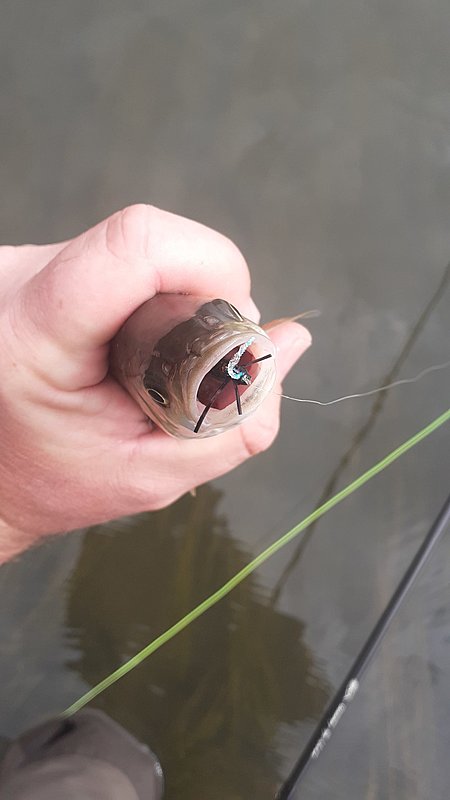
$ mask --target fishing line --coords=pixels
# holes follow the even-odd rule
[[[332,496],[342,478],[343,472],[350,464],[353,457],[373,429],[381,414],[388,392],[379,392],[373,397],[367,418],[353,432],[349,446],[345,449],[331,473],[316,505],[321,505]],[[441,279],[411,329],[399,352],[383,377],[380,382],[383,386],[395,381],[418,341],[433,313],[441,301],[443,296],[450,285],[450,261],[444,271]],[[272,592],[271,604],[275,605],[279,597],[285,582],[294,569],[302,555],[305,547],[312,538],[315,528],[314,523],[298,543],[290,559],[279,578]]]
[[[450,494],[437,518],[414,556],[393,594],[360,651],[338,690],[327,707],[293,769],[276,796],[276,800],[289,800],[309,765],[319,757],[351,701],[359,688],[360,679],[387,631],[389,626],[417,575],[424,565],[431,552],[450,522]]]
[[[378,474],[445,423],[450,420],[450,408],[398,447],[311,513],[303,520],[265,549],[218,589],[140,651],[84,694],[63,712],[63,718],[72,715],[136,667],[145,659],[169,641],[226,596],[261,565],[313,523]]]
[[[417,375],[411,378],[401,379],[383,386],[365,392],[352,394],[344,396],[325,402],[313,399],[305,399],[288,396],[284,394],[278,394],[281,398],[301,403],[315,404],[321,406],[330,406],[350,399],[367,397],[376,394],[380,392],[389,390],[400,385],[415,383],[431,372],[442,370],[450,366],[450,360],[440,364],[433,365],[423,370]]]
[[[294,316],[279,318],[268,323],[264,325],[264,329],[267,333],[279,326],[288,322],[294,322],[300,319],[308,319],[315,318],[321,316],[321,311],[317,309],[311,309],[300,313]]]

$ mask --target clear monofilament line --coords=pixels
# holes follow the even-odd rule
[[[173,638],[226,596],[261,565],[317,520],[419,443],[444,424],[450,420],[450,408],[394,450],[327,501],[263,551],[218,589],[135,655],[92,688],[65,710],[62,716],[69,716],[79,710],[136,667],[145,659]]]
[[[298,398],[282,394],[277,395],[283,398],[300,403],[313,404],[321,406],[328,406],[336,404],[346,400],[368,397],[391,389],[402,385],[415,383],[431,372],[442,370],[450,366],[450,360],[441,364],[433,365],[421,371],[419,374],[412,378],[400,379],[392,383],[365,392],[352,394],[344,396],[328,401],[321,401],[313,399],[308,399]]]

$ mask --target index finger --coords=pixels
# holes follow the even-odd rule
[[[107,343],[138,306],[159,292],[195,294],[206,297],[221,297],[231,301],[246,313],[249,309],[250,278],[246,262],[237,247],[226,237],[211,229],[189,219],[146,205],[135,205],[123,209],[73,240],[41,271],[30,280],[22,292],[27,314],[36,325],[37,330],[64,344],[70,349],[97,346]]]

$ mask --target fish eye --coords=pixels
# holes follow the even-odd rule
[[[229,307],[233,313],[235,317],[241,321],[243,320],[243,316],[242,315],[235,306],[230,303],[228,303]]]
[[[167,406],[169,403],[168,398],[165,397],[162,393],[157,390],[153,388],[149,388],[151,389],[147,389],[147,391],[151,398],[156,402],[161,405]]]

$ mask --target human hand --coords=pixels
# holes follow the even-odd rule
[[[0,562],[8,559],[46,534],[65,531],[124,515],[162,508],[193,488],[228,471],[271,445],[279,426],[280,385],[251,419],[218,437],[198,441],[173,439],[157,428],[151,429],[148,420],[129,395],[108,374],[108,344],[128,317],[141,303],[160,292],[183,292],[208,297],[222,297],[235,305],[244,315],[256,321],[258,313],[250,297],[250,281],[247,267],[241,254],[227,238],[193,221],[142,204],[124,209],[66,244],[0,248],[0,488]],[[278,349],[277,367],[279,382],[310,343],[309,333],[300,325],[286,321],[269,332]]]

